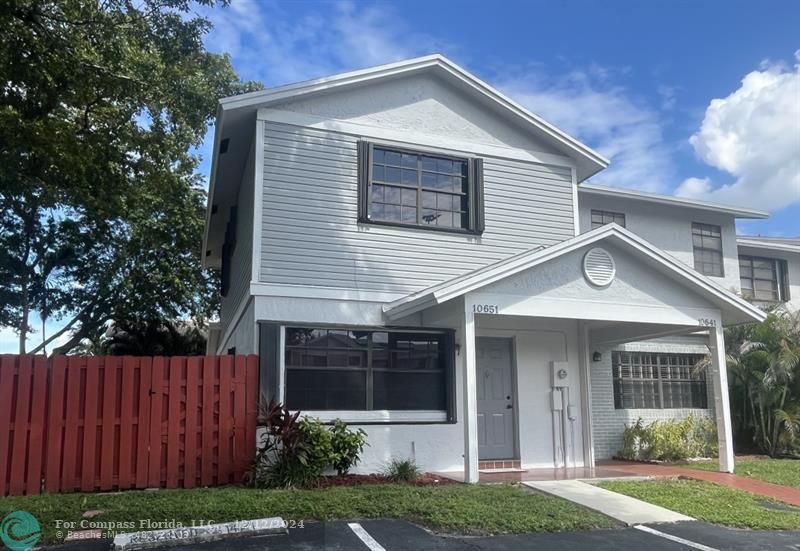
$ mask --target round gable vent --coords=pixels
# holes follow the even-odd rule
[[[612,257],[605,249],[599,248],[593,248],[584,255],[583,266],[584,274],[587,280],[595,286],[604,287],[608,285],[613,281],[616,271],[615,263]]]

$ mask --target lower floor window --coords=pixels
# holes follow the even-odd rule
[[[318,411],[330,410],[363,411],[373,410],[452,411],[453,333],[439,331],[371,330],[296,327],[286,327],[285,333],[286,404],[290,409]]]
[[[625,409],[708,408],[705,371],[697,368],[697,364],[705,356],[692,354],[666,354],[614,351],[612,355],[612,369],[615,409]]]

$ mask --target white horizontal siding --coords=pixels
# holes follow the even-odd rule
[[[549,246],[574,235],[572,182],[570,168],[530,163],[487,156],[484,162],[484,179],[486,231],[480,236],[363,224],[357,223],[357,138],[342,133],[267,122],[265,128],[263,215],[261,281],[279,284],[305,284],[317,286],[397,292],[412,292],[523,251],[542,245]]]

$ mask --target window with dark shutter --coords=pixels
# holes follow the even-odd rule
[[[382,146],[361,141],[358,146],[359,186],[359,220],[363,222],[409,226],[440,230],[481,233],[485,226],[483,207],[483,159],[465,158]]]
[[[740,282],[742,296],[759,301],[776,302],[790,300],[788,281],[788,268],[785,260],[780,259],[740,255],[739,260]]]

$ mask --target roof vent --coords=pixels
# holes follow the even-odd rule
[[[612,257],[605,249],[599,248],[593,248],[584,255],[583,266],[584,274],[587,280],[592,284],[599,287],[606,287],[613,281],[616,271],[615,263]]]

